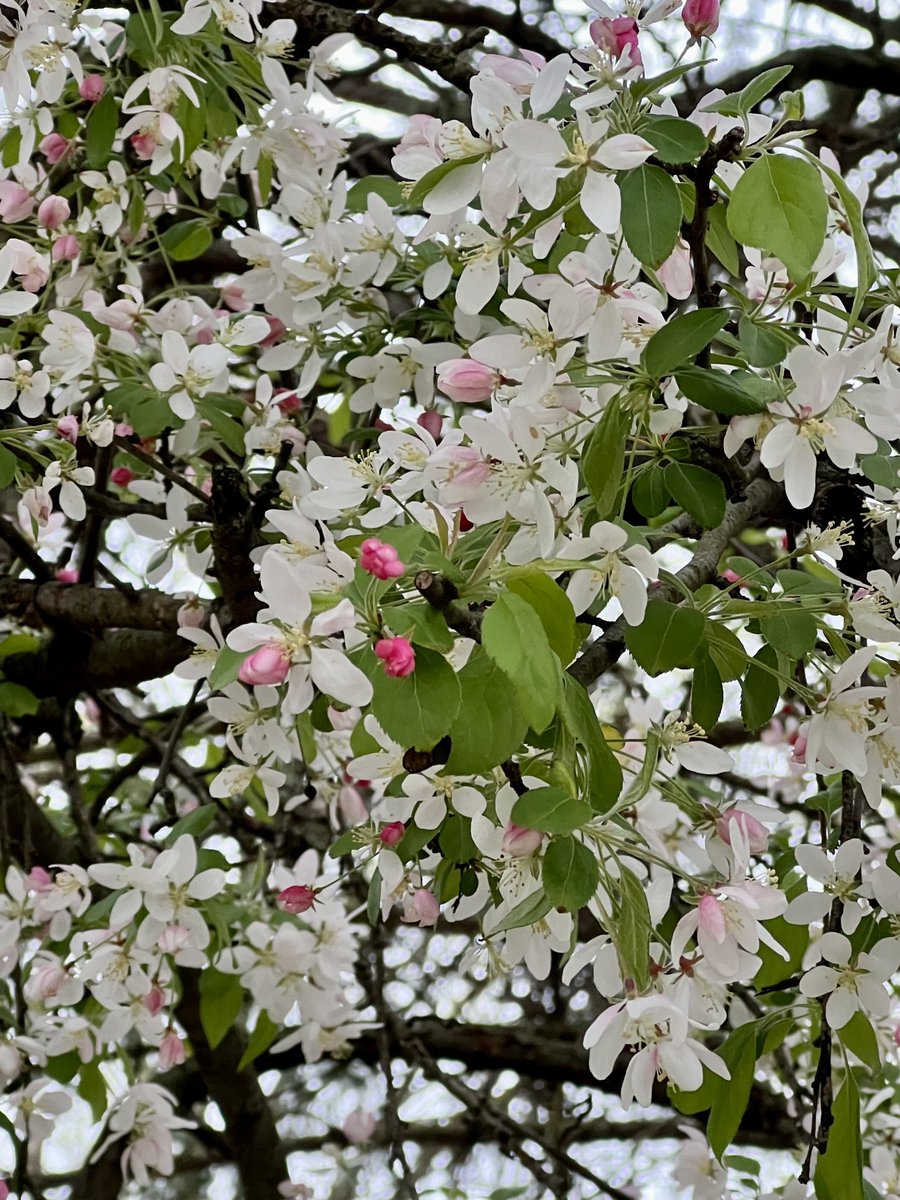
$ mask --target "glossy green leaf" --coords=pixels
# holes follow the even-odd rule
[[[112,149],[118,125],[119,114],[114,90],[110,87],[98,102],[93,105],[85,123],[84,147],[85,151],[85,164],[93,170],[105,166],[112,155]]]
[[[707,138],[699,126],[690,121],[680,118],[668,116],[655,116],[647,118],[640,131],[641,135],[656,148],[656,157],[665,163],[676,164],[692,162],[704,152],[708,143]]]
[[[495,931],[499,933],[533,924],[541,920],[555,906],[543,891],[532,893],[513,907]]]
[[[195,259],[205,252],[212,245],[213,235],[207,220],[196,218],[173,225],[160,236],[160,243],[171,259],[178,261],[189,261]]]
[[[238,1065],[238,1071],[242,1071],[269,1048],[281,1032],[280,1026],[272,1022],[265,1010],[261,1010],[258,1016],[253,1030],[249,1037],[247,1046],[243,1053]]]
[[[587,767],[587,797],[594,811],[603,812],[611,808],[617,800],[623,785],[622,768],[603,736],[598,718],[588,692],[567,673],[564,677],[564,704],[561,711],[563,724],[584,755]]]
[[[613,513],[624,472],[626,440],[631,424],[631,415],[621,407],[620,399],[616,396],[611,399],[586,443],[581,462],[582,477],[593,497],[598,517],[603,520]]]
[[[423,601],[394,606],[385,610],[386,619],[392,630],[397,634],[405,636],[416,646],[420,646],[446,653],[453,649],[454,638],[443,617],[434,607]]]
[[[640,626],[627,628],[625,638],[627,648],[639,666],[653,676],[659,675],[678,667],[689,665],[692,654],[704,632],[706,622],[702,613],[695,609],[680,607],[661,600],[652,600],[648,602],[644,619]]]
[[[716,667],[709,654],[698,652],[691,682],[691,717],[704,730],[710,730],[719,719],[723,702],[723,691],[722,680]]]
[[[760,368],[775,366],[785,358],[793,343],[782,331],[762,322],[743,316],[739,322],[739,336],[742,347],[750,364]]]
[[[741,707],[741,715],[744,722],[751,731],[755,732],[769,721],[773,716],[780,697],[781,689],[778,677],[773,672],[777,664],[777,654],[773,646],[765,645],[754,655],[742,684]]]
[[[620,863],[620,874],[615,909],[615,925],[612,931],[618,954],[623,980],[631,979],[640,993],[647,985],[649,978],[650,943],[652,926],[645,884],[629,869]]]
[[[524,599],[538,615],[551,648],[557,656],[563,666],[567,666],[575,656],[580,640],[576,625],[576,616],[573,606],[562,588],[543,571],[532,569],[507,579],[507,590]]]
[[[37,713],[40,706],[40,700],[26,687],[16,683],[2,681],[0,685],[0,711],[12,717],[16,718]]]
[[[565,834],[570,833],[588,823],[594,814],[591,806],[583,799],[569,795],[560,787],[542,787],[528,791],[518,798],[512,810],[511,821],[517,825],[551,834]]]
[[[720,478],[704,468],[687,463],[674,462],[665,467],[665,483],[675,502],[698,521],[704,528],[713,529],[721,523],[725,515],[726,495],[724,484]]]
[[[460,710],[461,698],[461,681],[443,656],[426,648],[416,649],[416,666],[411,675],[393,679],[384,672],[381,662],[370,652],[359,662],[373,684],[373,695],[370,708],[386,733],[405,748],[430,749],[449,731]]]
[[[784,611],[770,617],[760,619],[759,623],[761,634],[770,645],[793,658],[798,659],[809,653],[815,645],[817,637],[817,627],[815,619],[810,613],[796,610]]]
[[[757,1027],[755,1022],[740,1027],[731,1034],[717,1051],[728,1067],[731,1077],[729,1081],[720,1081],[710,1111],[707,1127],[707,1138],[713,1152],[720,1160],[737,1133],[749,1102],[757,1057],[756,1040]]]
[[[213,968],[207,967],[200,976],[200,1018],[202,1029],[212,1050],[218,1046],[237,1019],[243,1005],[243,990],[238,976],[221,973]]]
[[[860,1108],[858,1087],[852,1072],[845,1072],[843,1085],[834,1102],[832,1111],[834,1120],[829,1132],[826,1152],[818,1157],[814,1177],[815,1194],[818,1200],[865,1200],[862,1171],[863,1161],[860,1122]]]
[[[757,379],[743,372],[728,373],[694,366],[681,369],[674,374],[681,393],[689,400],[711,411],[727,415],[744,415],[760,413],[766,410],[766,400],[746,385],[748,381]]]
[[[642,364],[649,375],[657,380],[669,375],[705,349],[730,319],[730,313],[723,308],[697,310],[677,316],[652,335],[644,349],[642,356]]]
[[[555,907],[576,911],[585,905],[594,895],[599,884],[599,869],[595,856],[586,846],[570,835],[554,839],[545,852],[542,865],[542,881],[547,897]]]
[[[532,728],[539,733],[553,720],[560,699],[561,679],[560,662],[551,648],[539,616],[524,598],[513,593],[504,593],[499,596],[484,614],[481,631],[483,649],[511,680],[518,705]]]
[[[737,635],[723,624],[709,621],[706,630],[706,639],[708,651],[723,681],[735,680],[741,677],[746,669],[748,662],[748,655]]]
[[[671,499],[665,480],[664,471],[660,470],[658,464],[654,463],[651,468],[639,475],[631,489],[631,500],[638,512],[646,518],[656,517],[668,507]]]
[[[528,727],[528,722],[517,702],[511,680],[483,649],[476,647],[458,678],[461,689],[461,701],[449,730],[452,744],[447,766],[447,773],[465,775],[489,771],[513,755],[520,747]]]
[[[749,167],[735,186],[728,207],[728,228],[739,243],[776,255],[784,264],[792,280],[800,282],[808,275],[824,243],[827,221],[827,202],[821,176],[816,168],[802,159],[782,154],[767,153]]]
[[[658,267],[668,258],[674,248],[681,227],[682,211],[678,190],[671,176],[658,167],[643,164],[635,169],[621,174],[617,179],[622,201],[621,221],[624,238],[631,251],[640,262],[651,267]]]

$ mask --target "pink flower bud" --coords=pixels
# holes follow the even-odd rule
[[[187,599],[179,609],[176,617],[179,628],[200,628],[203,624],[206,617],[206,608],[195,595]]]
[[[55,998],[68,977],[66,970],[61,964],[55,963],[46,966],[30,976],[25,986],[25,995],[29,1000],[43,1002]]]
[[[338,804],[344,824],[351,827],[365,822],[368,818],[368,810],[362,796],[355,786],[345,785],[340,788],[338,795]]]
[[[269,347],[278,343],[284,335],[287,327],[280,319],[264,313],[263,315],[269,326],[270,332],[266,337],[258,343],[262,347]]]
[[[383,826],[379,833],[379,839],[384,846],[393,848],[398,845],[405,835],[406,829],[404,823],[400,821],[393,821]]]
[[[599,18],[592,22],[589,29],[590,35],[595,44],[617,60],[627,49],[630,61],[633,66],[642,65],[642,57],[638,42],[639,29],[636,21],[629,17]]]
[[[163,1038],[159,1048],[159,1064],[162,1070],[170,1069],[185,1062],[186,1055],[183,1041],[173,1030],[169,1030]]]
[[[29,890],[40,893],[44,893],[52,887],[52,876],[42,867],[38,866],[31,869],[27,877]]]
[[[133,427],[126,422],[120,422],[115,425],[115,434],[119,437],[130,437],[134,432]]]
[[[278,907],[283,911],[294,915],[301,914],[314,907],[317,895],[316,889],[306,885],[293,885],[282,890],[277,897]]]
[[[79,580],[79,571],[74,568],[66,568],[58,570],[55,574],[57,581],[69,584],[77,583]]]
[[[123,466],[113,468],[110,472],[110,481],[117,486],[127,488],[135,477],[135,473],[128,468]]]
[[[720,13],[720,5],[719,0],[687,0],[682,10],[682,18],[685,26],[695,40],[705,37],[711,37],[718,29]]]
[[[361,544],[359,562],[362,569],[381,580],[386,580],[403,575],[405,568],[395,548],[382,542],[376,538],[368,538]]]
[[[900,1046],[900,1025],[897,1025],[893,1032],[893,1040],[896,1046]]]
[[[46,158],[49,164],[53,165],[60,161],[69,151],[72,142],[57,133],[53,132],[44,137],[39,144],[40,151]]]
[[[22,496],[22,503],[29,514],[41,527],[46,525],[52,511],[52,498],[49,492],[42,486],[36,486],[25,491]]]
[[[4,1180],[0,1180],[0,1200],[6,1200],[11,1194],[8,1183]]]
[[[214,332],[209,326],[201,327],[193,331],[193,339],[196,345],[211,345],[214,340]]]
[[[284,415],[297,411],[301,407],[301,402],[296,392],[285,388],[276,388],[273,394],[277,397],[276,404],[280,412]]]
[[[162,990],[159,986],[154,984],[149,991],[143,998],[142,1002],[144,1007],[152,1016],[156,1016],[163,1009],[165,1001],[165,997]]]
[[[233,282],[224,286],[222,290],[222,300],[228,309],[237,312],[247,311],[253,307],[252,303],[247,300],[242,287],[239,282]]]
[[[100,75],[95,73],[85,76],[79,87],[79,94],[82,99],[90,103],[95,103],[101,99],[105,91],[106,86],[104,78]]]
[[[138,133],[131,136],[130,142],[136,154],[140,159],[147,160],[152,158],[158,144],[157,140],[152,133]]]
[[[170,954],[176,954],[187,947],[190,942],[190,934],[186,928],[177,924],[173,924],[166,927],[161,933],[157,942],[158,949],[163,953]]]
[[[375,655],[382,660],[386,674],[392,677],[404,677],[410,675],[415,669],[415,655],[412,645],[405,637],[389,637],[379,640],[375,645]]]
[[[28,190],[13,180],[0,181],[0,220],[9,223],[15,223],[23,220],[30,216],[34,206],[34,198]]]
[[[462,358],[448,361],[437,368],[437,387],[454,402],[468,404],[480,404],[489,401],[493,391],[499,380],[498,372],[482,364],[469,359]]]
[[[271,643],[261,647],[244,660],[238,672],[238,678],[241,682],[252,685],[275,685],[284,681],[291,670],[291,660],[282,647]]]
[[[360,1110],[356,1110],[347,1116],[343,1123],[342,1130],[348,1141],[354,1145],[363,1144],[371,1138],[376,1126],[376,1120],[373,1114]]]
[[[417,418],[417,424],[428,432],[435,440],[439,440],[441,436],[443,427],[443,420],[439,413],[433,409],[429,409]]]
[[[543,841],[543,834],[539,831],[525,828],[510,822],[506,827],[501,847],[502,852],[512,857],[522,857],[534,853],[541,845]]]
[[[54,262],[67,261],[73,261],[78,258],[80,251],[80,245],[77,237],[73,234],[65,234],[56,239],[53,244],[51,252],[51,257]]]
[[[401,918],[402,922],[417,924],[422,927],[435,925],[439,916],[439,902],[431,890],[424,888],[420,888],[411,896],[407,896],[404,902],[404,910]]]
[[[716,826],[717,832],[722,841],[729,845],[733,845],[732,838],[732,826],[736,825],[744,835],[750,850],[754,854],[762,854],[768,846],[769,833],[765,826],[754,817],[745,811],[735,808],[729,808],[717,819]]]
[[[73,444],[76,443],[80,430],[80,424],[78,418],[70,414],[59,419],[56,426],[58,434],[63,438]]]
[[[56,230],[67,220],[70,214],[69,202],[62,196],[51,195],[46,197],[39,206],[37,214],[38,224],[45,229]]]
[[[807,735],[798,733],[793,743],[792,762],[805,765],[805,759],[807,743]]]

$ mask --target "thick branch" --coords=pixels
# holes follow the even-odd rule
[[[53,581],[44,582],[0,577],[0,610],[4,615],[34,628],[65,622],[84,632],[101,632],[112,629],[138,629],[173,633],[177,628],[177,613],[183,602],[154,589],[134,591],[95,587],[84,584],[66,584]]]

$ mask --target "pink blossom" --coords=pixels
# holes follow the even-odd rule
[[[359,562],[362,569],[381,580],[386,580],[401,576],[406,569],[395,548],[375,538],[368,538],[361,544]]]
[[[376,1126],[376,1120],[373,1114],[360,1110],[356,1110],[347,1116],[343,1123],[342,1130],[349,1143],[356,1145],[367,1142],[371,1138]]]
[[[154,984],[149,991],[143,998],[142,1002],[145,1009],[149,1012],[151,1016],[156,1016],[163,1009],[165,1001],[164,993],[160,987]]]
[[[292,885],[282,890],[277,897],[277,905],[283,911],[295,915],[303,913],[314,907],[317,895],[317,890],[307,885]]]
[[[68,976],[64,967],[58,963],[52,963],[31,975],[26,986],[26,995],[30,998],[45,1002],[56,997],[61,987],[66,983]]]
[[[380,639],[375,645],[375,655],[382,660],[386,674],[392,677],[404,677],[410,675],[415,669],[415,653],[411,644],[406,638],[399,636]]]
[[[632,65],[642,65],[643,61],[638,42],[639,29],[636,21],[628,16],[618,18],[599,18],[592,22],[589,30],[591,38],[598,47],[617,59],[627,50]]]
[[[222,300],[226,307],[231,310],[237,312],[248,311],[253,305],[246,299],[243,288],[239,282],[233,282],[226,285],[222,288]]]
[[[82,99],[91,103],[95,103],[101,99],[105,91],[106,86],[104,78],[100,75],[95,73],[84,77],[79,87],[79,94]]]
[[[52,195],[46,197],[39,206],[37,214],[38,224],[45,229],[56,230],[67,220],[70,214],[70,204],[63,196]]]
[[[68,584],[73,584],[79,582],[79,571],[74,568],[64,568],[59,570],[55,574],[55,578],[60,582]]]
[[[41,893],[45,892],[51,888],[53,883],[52,876],[42,867],[38,866],[32,868],[26,877],[27,879],[29,890]]]
[[[421,888],[416,890],[412,896],[408,896],[404,902],[404,910],[401,918],[402,922],[417,924],[422,927],[435,925],[439,916],[439,903],[432,890]]]
[[[698,909],[698,929],[700,937],[719,943],[723,941],[726,935],[725,918],[719,901],[712,894],[706,894],[700,898]]]
[[[13,180],[0,181],[0,220],[10,223],[14,223],[26,219],[32,212],[34,205],[34,198],[28,190]]]
[[[543,834],[539,831],[525,828],[510,822],[506,826],[501,848],[503,852],[511,857],[523,857],[533,853],[540,848],[543,841]]]
[[[6,1200],[11,1194],[8,1183],[4,1180],[0,1180],[0,1200]]]
[[[292,1183],[289,1179],[277,1185],[279,1194],[287,1200],[312,1200],[314,1194],[312,1189],[306,1185],[301,1183]]]
[[[130,437],[134,432],[133,428],[126,422],[120,422],[115,425],[115,434],[119,437]]]
[[[118,486],[127,488],[135,477],[134,472],[128,468],[123,466],[119,466],[112,469],[110,473],[110,479],[112,483]]]
[[[798,733],[793,741],[792,762],[800,764],[805,764],[807,743],[808,739],[806,734]]]
[[[78,418],[71,414],[69,414],[59,419],[56,426],[58,434],[63,438],[73,444],[76,443],[80,430],[80,424]]]
[[[54,262],[67,261],[74,261],[80,254],[80,245],[78,239],[74,234],[65,234],[55,240],[51,252],[51,257]]]
[[[188,598],[178,611],[176,617],[179,628],[200,628],[203,624],[206,617],[206,609],[196,596]]]
[[[269,347],[278,343],[284,335],[287,327],[280,319],[267,314],[263,314],[264,318],[267,322],[271,332],[263,339],[258,343],[262,347]]]
[[[152,158],[159,143],[153,133],[149,132],[133,134],[130,139],[132,147],[139,158],[146,160]]]
[[[44,137],[39,145],[40,152],[46,157],[49,164],[53,165],[60,161],[69,151],[72,142],[57,133],[53,132]]]
[[[379,839],[384,846],[389,847],[393,847],[397,846],[404,836],[406,831],[404,823],[400,821],[393,821],[383,826],[379,833]]]
[[[273,685],[283,682],[287,677],[291,668],[291,660],[282,647],[270,643],[261,647],[244,660],[238,672],[239,681],[252,685]]]
[[[301,405],[300,399],[295,391],[285,388],[276,388],[273,394],[276,398],[276,404],[280,412],[285,415],[298,410]]]
[[[190,942],[190,933],[184,926],[177,924],[169,924],[161,933],[157,941],[158,948],[162,953],[171,954],[176,954],[187,947]]]
[[[498,372],[480,363],[467,359],[453,359],[437,367],[437,387],[455,403],[478,404],[487,402],[499,380]]]
[[[441,436],[443,427],[443,419],[437,411],[433,409],[429,409],[417,418],[417,424],[428,432],[435,440],[439,440]]]
[[[732,826],[736,824],[746,840],[750,850],[754,854],[762,854],[768,846],[768,832],[765,826],[753,816],[744,811],[733,807],[725,811],[717,820],[716,826],[719,837],[728,845],[732,845]]]
[[[682,13],[682,19],[693,39],[698,40],[704,36],[711,37],[718,29],[720,13],[720,5],[719,0],[686,0]]]
[[[47,524],[52,510],[52,498],[49,492],[42,486],[36,486],[26,490],[22,496],[22,501],[29,514],[39,525],[43,526]]]
[[[338,796],[338,804],[344,823],[349,826],[360,824],[366,821],[368,817],[368,810],[360,793],[355,786],[346,784],[340,788]]]
[[[159,1065],[164,1070],[168,1070],[185,1062],[186,1057],[184,1043],[174,1030],[169,1029],[163,1038],[159,1048]]]

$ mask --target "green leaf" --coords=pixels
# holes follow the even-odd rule
[[[756,732],[772,718],[780,696],[781,688],[777,675],[772,673],[777,666],[777,653],[773,646],[765,645],[754,656],[742,683],[741,712],[742,720],[752,732]]]
[[[737,276],[741,274],[739,249],[727,226],[727,206],[718,202],[709,210],[706,237],[706,243],[710,250],[732,276]]]
[[[718,670],[720,676],[723,681],[738,680],[747,668],[748,656],[741,642],[734,632],[720,623],[709,622],[706,631],[706,640],[709,653]]]
[[[59,1083],[64,1084],[71,1082],[79,1070],[81,1064],[78,1052],[73,1050],[60,1055],[55,1055],[47,1059],[44,1071],[50,1078]]]
[[[705,730],[711,729],[718,722],[723,702],[723,690],[721,677],[709,654],[697,653],[691,685],[691,714],[694,721]]]
[[[110,88],[92,108],[86,120],[84,141],[85,147],[85,165],[94,169],[105,166],[112,155],[112,149],[118,125],[118,112],[114,89]]]
[[[856,276],[857,282],[854,301],[850,316],[851,323],[857,319],[863,303],[871,291],[877,278],[877,268],[865,223],[863,211],[858,198],[842,177],[830,167],[818,159],[811,159],[817,165],[812,168],[824,171],[837,192],[844,210],[853,240],[856,258]],[[808,158],[813,157],[806,152]]]
[[[656,148],[656,156],[665,163],[676,164],[692,162],[706,150],[707,139],[702,130],[692,122],[677,117],[655,116],[647,119],[640,131],[641,135]]]
[[[729,1068],[731,1079],[727,1081],[721,1080],[712,1103],[706,1132],[710,1147],[719,1160],[736,1135],[749,1102],[757,1056],[756,1045],[757,1026],[754,1021],[733,1031],[717,1051]]]
[[[450,729],[460,710],[462,673],[458,678],[444,656],[426,648],[417,649],[415,670],[408,677],[390,678],[372,652],[359,663],[373,684],[373,697],[369,708],[388,735],[405,747],[426,750],[433,748]]]
[[[442,853],[445,859],[452,863],[466,863],[477,857],[478,851],[471,837],[471,822],[458,814],[453,814],[445,822],[441,828],[438,841]]]
[[[578,648],[580,639],[576,626],[576,615],[569,599],[560,586],[542,571],[531,569],[507,580],[507,590],[519,596],[532,607],[540,619],[551,648],[565,668],[572,661]]]
[[[868,479],[877,484],[895,490],[899,487],[898,468],[900,468],[900,458],[891,458],[876,454],[870,454],[859,459],[859,465]]]
[[[461,689],[462,702],[449,729],[452,745],[447,767],[448,773],[464,775],[477,774],[489,771],[510,757],[520,748],[529,724],[515,699],[511,680],[483,649],[476,647],[458,678]]]
[[[724,485],[720,478],[704,468],[681,462],[672,462],[665,469],[665,483],[674,500],[705,528],[712,529],[721,523],[725,515],[726,494]]]
[[[638,476],[631,490],[631,499],[638,512],[646,518],[658,517],[670,504],[670,494],[665,482],[664,471],[660,470],[658,464],[654,463],[651,468]]]
[[[95,1122],[101,1121],[107,1112],[108,1105],[107,1084],[100,1067],[100,1059],[94,1059],[79,1066],[79,1078],[76,1088],[78,1095],[87,1102],[91,1109],[92,1117]]]
[[[677,316],[652,335],[644,349],[641,362],[648,374],[657,379],[671,374],[689,360],[695,358],[715,337],[730,319],[730,314],[726,309],[711,308],[696,310]]]
[[[15,718],[37,713],[41,702],[28,688],[18,684],[9,682],[0,682],[0,711]]]
[[[862,1011],[857,1011],[845,1025],[836,1034],[842,1044],[874,1072],[880,1072],[882,1064],[877,1038],[871,1023]]]
[[[735,187],[728,206],[728,228],[739,243],[774,254],[783,262],[792,281],[799,282],[806,278],[823,246],[827,224],[827,200],[819,171],[803,159],[784,155],[766,154],[748,168]]]
[[[598,718],[588,693],[576,680],[566,673],[564,677],[564,702],[561,712],[563,725],[585,755],[587,766],[587,788],[588,798],[595,813],[608,811],[615,803],[621,791],[623,783],[622,768],[603,736]]]
[[[772,937],[790,955],[787,961],[775,951],[765,944],[760,945],[758,953],[762,963],[754,979],[755,989],[770,988],[792,978],[799,969],[809,944],[809,927],[790,924],[781,916],[766,921],[766,929]]]
[[[769,69],[746,85],[739,94],[739,101],[742,113],[748,113],[755,107],[784,79],[790,74],[793,68],[789,66],[783,66]]]
[[[219,810],[215,803],[210,803],[199,807],[188,813],[174,824],[165,841],[167,846],[172,846],[179,837],[186,834],[196,838],[202,837],[215,821]]]
[[[815,619],[810,613],[795,610],[780,612],[773,616],[760,619],[759,623],[761,634],[771,646],[795,659],[802,658],[814,648],[817,637],[817,627]]]
[[[213,234],[206,219],[196,218],[173,225],[160,236],[160,244],[174,261],[189,261],[201,256],[213,243]]]
[[[585,846],[571,835],[553,839],[545,853],[542,866],[542,879],[545,892],[553,906],[575,912],[585,905],[594,895],[599,884],[599,870],[595,855]]]
[[[761,322],[756,321],[747,316],[741,316],[739,323],[739,336],[742,347],[750,364],[760,368],[775,366],[785,358],[793,343],[783,332]]]
[[[243,662],[253,651],[239,652],[225,646],[217,654],[215,665],[208,677],[208,689],[212,692],[221,690],[237,679],[239,669]]]
[[[347,189],[346,206],[347,212],[360,213],[367,211],[368,199],[370,194],[374,193],[382,197],[391,208],[396,208],[402,203],[402,186],[398,181],[388,176],[376,175],[371,175],[356,181]]]
[[[623,410],[618,396],[614,396],[608,403],[598,423],[587,440],[581,460],[582,477],[594,500],[599,519],[604,519],[613,513],[624,471],[626,440],[631,424],[631,415]]]
[[[683,395],[689,400],[711,411],[727,415],[746,415],[764,412],[767,406],[765,400],[756,392],[751,392],[745,384],[749,374],[742,372],[724,372],[692,366],[683,368],[675,373],[676,382]]]
[[[648,601],[644,619],[640,626],[628,626],[625,636],[626,646],[638,665],[654,677],[689,663],[693,652],[702,637],[706,624],[704,616],[699,610],[681,607],[659,600]]]
[[[264,1052],[274,1042],[280,1031],[280,1027],[271,1020],[264,1010],[259,1013],[253,1030],[238,1065],[238,1071],[242,1071]]]
[[[380,922],[381,912],[380,894],[382,881],[379,868],[376,868],[369,883],[367,897],[366,910],[368,923],[373,927],[377,926]]]
[[[196,406],[200,416],[208,422],[218,439],[237,456],[243,456],[245,451],[244,428],[240,422],[226,412],[213,394],[197,400]]]
[[[510,819],[516,825],[551,834],[568,834],[588,823],[594,814],[590,805],[583,799],[571,796],[560,787],[543,787],[528,791],[518,798],[512,810]]]
[[[215,1049],[221,1042],[230,1028],[234,1025],[241,1010],[243,1002],[243,990],[238,976],[221,973],[213,968],[207,967],[202,973],[200,979],[200,1019],[202,1028],[211,1049]]]
[[[834,1122],[829,1132],[826,1152],[818,1157],[814,1178],[815,1194],[819,1200],[864,1200],[862,1168],[863,1162],[860,1123],[860,1108],[857,1084],[852,1072],[847,1071],[844,1077],[844,1083],[833,1105]]]
[[[454,639],[441,614],[425,601],[390,607],[384,610],[386,621],[395,632],[406,637],[414,644],[445,653],[453,649]]]
[[[533,924],[542,919],[554,906],[550,900],[542,890],[529,895],[513,907],[494,932],[499,933]]]
[[[439,164],[420,178],[413,187],[407,200],[407,206],[411,208],[419,208],[423,200],[450,172],[460,167],[480,161],[484,157],[481,153],[449,160]]]
[[[15,477],[17,466],[17,456],[4,446],[0,446],[0,487],[6,487],[10,485]]]
[[[658,167],[643,164],[635,169],[618,175],[618,184],[622,199],[621,222],[626,243],[639,261],[647,266],[658,267],[669,257],[675,245],[681,225],[682,209],[677,186],[669,175]]]
[[[613,934],[619,958],[623,980],[633,979],[639,993],[647,985],[649,978],[650,941],[652,926],[645,884],[628,868],[620,864],[619,895],[615,908],[615,924]]]
[[[553,719],[560,699],[561,675],[559,660],[553,652],[539,617],[526,600],[512,592],[500,595],[485,613],[482,624],[482,645],[487,654],[511,680],[518,704],[529,724],[537,732],[544,730]]]

